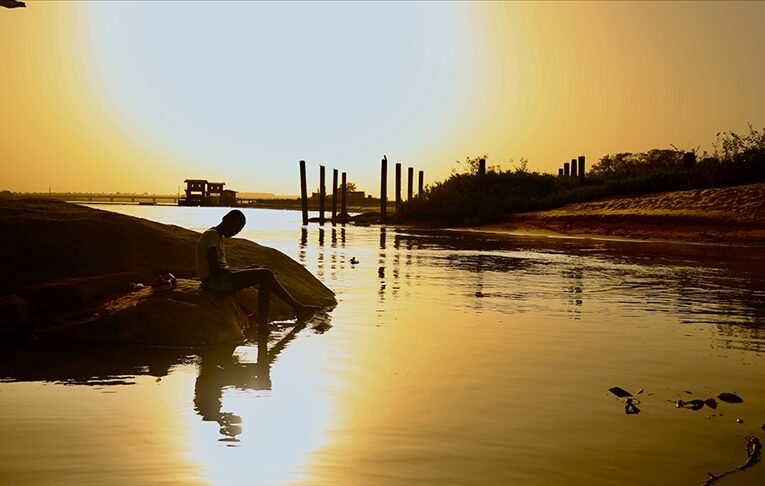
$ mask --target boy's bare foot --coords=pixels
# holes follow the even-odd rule
[[[296,309],[297,321],[301,322],[305,321],[309,319],[322,309],[320,306],[312,305],[302,305]]]

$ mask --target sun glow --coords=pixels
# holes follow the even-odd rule
[[[509,160],[526,157],[532,170],[553,171],[562,162],[584,153],[591,162],[604,154],[669,146],[710,148],[716,132],[765,125],[765,95],[757,84],[765,73],[765,65],[751,61],[765,56],[759,28],[765,16],[765,5],[758,3],[717,3],[623,4],[488,2],[444,3],[391,2],[327,3],[203,2],[29,2],[28,9],[0,10],[0,52],[5,63],[0,82],[4,96],[0,119],[0,143],[4,162],[0,175],[11,190],[127,191],[173,193],[185,177],[222,179],[234,190],[297,194],[296,163],[301,159],[342,169],[365,191],[376,194],[380,156],[425,170],[427,183],[445,178],[457,159],[488,153],[492,164],[510,168]]]

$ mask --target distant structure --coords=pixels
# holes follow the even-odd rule
[[[178,200],[178,206],[237,206],[236,196],[237,192],[232,190],[224,190],[225,182],[211,182],[201,179],[187,179],[183,182],[186,184],[185,196]]]

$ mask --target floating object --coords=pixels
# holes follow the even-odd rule
[[[742,465],[719,474],[708,473],[708,479],[701,486],[709,486],[721,479],[727,476],[735,473],[739,471],[743,471],[756,464],[761,460],[761,442],[757,437],[751,436],[744,437],[747,441],[747,460]]]
[[[688,400],[690,401],[678,400],[676,403],[676,408],[687,408],[695,411],[699,410],[704,407],[706,401],[698,399]]]
[[[629,392],[620,387],[612,387],[608,389],[610,392],[620,398],[632,397],[633,395]]]
[[[729,403],[742,403],[744,399],[742,399],[734,393],[724,392],[717,395],[718,396],[716,397],[722,401]]]
[[[638,402],[640,401],[634,398],[627,398],[625,401],[625,413],[629,415],[633,414],[637,414],[640,413],[640,409],[636,406],[636,403],[640,403]]]
[[[480,291],[476,291],[475,294],[476,297],[484,297],[484,294]]]
[[[745,423],[744,422],[744,420],[740,418],[736,420],[736,423],[741,424]]]
[[[352,257],[349,261],[349,263],[354,264],[354,265],[359,263],[359,261],[354,257]]]

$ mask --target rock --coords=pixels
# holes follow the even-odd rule
[[[53,282],[68,281],[87,278],[121,274],[135,282],[147,283],[157,274],[169,272],[180,278],[195,278],[195,248],[199,233],[183,228],[55,200],[33,199],[0,199],[0,234],[13,234],[13,238],[0,239],[0,254],[18,256],[7,261],[0,269],[0,295],[20,295],[19,288],[35,289]],[[278,251],[241,238],[232,238],[225,241],[228,264],[234,267],[245,267],[249,265],[267,266],[294,297],[305,303],[327,307],[336,305],[334,294],[300,264]],[[48,295],[63,295],[58,290]]]
[[[35,333],[40,337],[94,341],[117,341],[161,345],[199,346],[240,341],[248,320],[233,298],[201,291],[198,281],[189,279],[195,276],[195,248],[199,233],[182,228],[60,201],[33,199],[20,200],[0,198],[0,233],[15,235],[0,240],[0,255],[16,255],[0,268],[0,296],[6,296],[0,306],[0,337],[8,337],[26,323],[35,322]],[[337,304],[334,294],[300,264],[281,252],[244,239],[234,238],[225,242],[228,263],[233,267],[266,266],[296,299],[306,304],[329,308]],[[156,295],[151,288],[141,288],[140,283],[148,283],[155,275],[171,272],[180,279],[177,288]],[[276,297],[272,297],[270,316],[271,321],[293,317],[290,308]],[[248,289],[237,294],[237,298],[250,310],[257,313],[257,290]]]
[[[82,341],[97,341],[168,346],[202,346],[241,342],[244,338],[244,331],[249,321],[233,297],[202,290],[197,280],[179,279],[176,287],[169,291],[157,292],[148,287],[110,299],[86,311],[60,317],[60,325],[40,331],[40,338],[67,339]]]
[[[37,320],[33,309],[29,303],[23,298],[17,295],[0,296],[0,337],[11,337],[27,335],[32,331],[34,324]]]

